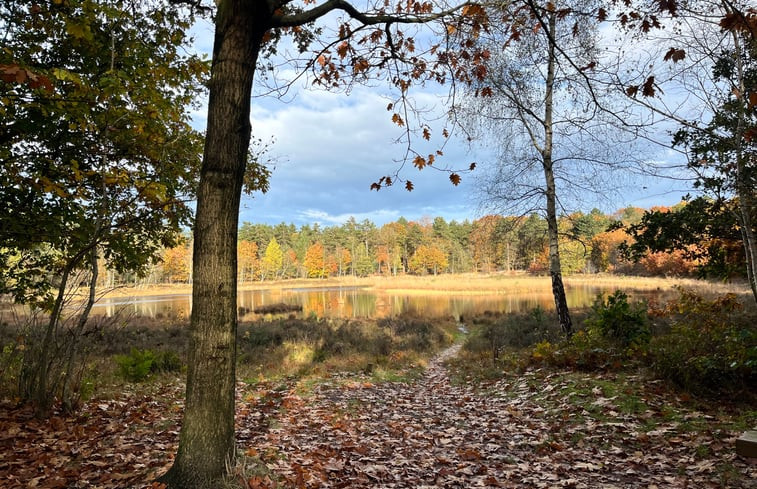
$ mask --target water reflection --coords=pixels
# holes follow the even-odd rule
[[[516,312],[529,310],[539,306],[546,310],[555,309],[551,292],[548,288],[524,293],[480,295],[425,293],[419,291],[409,294],[405,293],[395,294],[358,287],[311,288],[248,290],[239,291],[238,300],[240,319],[247,320],[256,318],[252,311],[261,306],[282,303],[302,306],[302,312],[297,315],[305,317],[315,315],[319,317],[350,318],[366,317],[373,318],[386,317],[408,312],[427,317],[473,315],[487,311],[502,312]],[[188,317],[191,307],[191,295],[170,295],[162,296],[105,299],[93,308],[93,314],[112,316],[118,312],[149,317]],[[568,287],[566,291],[569,307],[579,307],[591,304],[598,293],[608,293],[612,289],[588,286]]]

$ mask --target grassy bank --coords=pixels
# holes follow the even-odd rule
[[[452,318],[429,319],[404,315],[397,317],[375,320],[339,320],[312,318],[303,319],[283,318],[246,322],[239,324],[237,342],[239,379],[252,383],[283,378],[327,377],[334,372],[366,372],[378,378],[399,378],[423,366],[429,357],[441,348],[450,344],[459,333]],[[163,382],[183,375],[186,365],[189,330],[187,320],[171,319],[132,318],[120,320],[105,317],[107,324],[95,321],[80,339],[82,356],[81,399],[108,397],[128,384],[140,385],[150,381]],[[28,364],[35,361],[34,352],[42,337],[35,331],[6,324],[0,327],[0,343],[4,349],[0,352],[0,398],[15,399],[22,397],[19,385]],[[63,356],[67,350],[64,345],[57,353]]]
[[[435,276],[415,276],[411,275],[356,277],[335,277],[327,279],[299,279],[240,283],[239,290],[246,290],[359,286],[392,293],[415,294],[501,294],[551,290],[550,278],[546,276],[536,276],[524,273],[470,274],[442,274]],[[691,279],[652,277],[619,276],[605,274],[581,275],[566,276],[565,281],[567,286],[586,286],[607,287],[638,291],[665,290],[678,286],[710,291],[714,293],[726,293],[749,294],[748,284],[729,284]],[[191,284],[166,284],[141,287],[121,287],[108,291],[103,291],[106,297],[124,297],[191,294]]]

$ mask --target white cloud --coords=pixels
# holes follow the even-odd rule
[[[268,194],[243,198],[239,221],[274,223],[291,222],[298,225],[319,222],[325,225],[340,224],[352,217],[358,220],[369,219],[378,225],[403,217],[410,219],[441,216],[448,220],[474,219],[481,216],[473,196],[478,172],[462,175],[462,183],[457,187],[451,186],[447,172],[427,168],[419,172],[407,162],[401,172],[401,178],[413,180],[414,192],[406,192],[402,183],[378,192],[369,190],[372,182],[385,175],[393,175],[400,167],[406,148],[395,141],[403,135],[402,129],[391,122],[391,113],[386,110],[389,100],[384,89],[357,86],[348,94],[305,89],[309,84],[304,79],[297,82],[281,101],[271,96],[253,98],[252,118],[253,136],[268,142],[273,135],[275,142],[271,152],[276,161]],[[486,160],[491,161],[486,148],[477,150],[477,154],[469,154],[466,143],[452,141],[444,149],[444,155],[434,166],[461,169],[475,161],[482,167]],[[411,93],[418,108],[429,110],[428,117],[444,115],[443,99],[438,96],[445,88],[431,87],[424,90],[415,87]],[[193,28],[197,49],[209,54],[212,47],[212,26],[206,24]],[[433,139],[430,143],[417,136],[412,143],[424,155],[434,151],[439,141]],[[192,114],[195,126],[204,129],[207,109],[206,102]],[[679,197],[666,197],[672,190],[664,194],[650,190],[656,204],[669,204]],[[617,208],[645,199],[646,191],[626,194],[635,201],[617,201]],[[441,118],[431,126],[438,137],[445,120]],[[294,72],[282,72],[282,79],[291,79]],[[262,85],[256,85],[257,94],[263,91]],[[659,158],[666,161],[674,155],[666,155]]]

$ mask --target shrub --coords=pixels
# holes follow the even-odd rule
[[[155,356],[153,352],[149,350],[140,350],[136,348],[132,348],[130,354],[126,355],[116,355],[115,360],[119,368],[119,375],[126,380],[134,382],[140,382],[144,380],[150,375]]]
[[[127,381],[136,382],[140,382],[145,380],[152,374],[160,372],[175,372],[181,370],[182,366],[181,360],[176,353],[169,351],[154,352],[148,349],[140,350],[133,347],[128,355],[116,355],[115,360],[119,368],[119,375]]]
[[[657,375],[693,392],[715,394],[744,389],[753,389],[757,382],[757,322],[754,315],[742,312],[742,306],[735,295],[728,294],[708,300],[690,290],[679,289],[679,297],[667,303],[664,308],[653,312],[671,323],[670,333],[653,339],[650,350],[653,360],[652,367]]]
[[[466,350],[473,352],[489,352],[493,361],[497,360],[501,351],[506,348],[521,349],[540,343],[558,342],[560,335],[559,328],[548,317],[542,307],[537,307],[525,313],[513,313],[493,318],[477,318],[473,321],[476,326],[473,332],[468,338],[465,345]]]
[[[628,295],[617,289],[613,294],[607,297],[606,302],[599,294],[592,306],[590,314],[585,323],[589,333],[597,333],[602,337],[618,344],[624,348],[635,350],[644,349],[649,342],[651,335],[646,303],[637,302],[631,305],[628,301]]]

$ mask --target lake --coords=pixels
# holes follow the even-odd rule
[[[546,288],[525,293],[521,292],[492,294],[463,294],[416,291],[409,293],[395,293],[363,287],[344,286],[316,288],[285,288],[254,290],[239,290],[238,297],[240,320],[252,320],[259,316],[250,312],[261,306],[282,303],[302,306],[302,312],[295,314],[300,317],[310,316],[338,318],[378,318],[392,316],[407,312],[427,317],[452,316],[457,317],[478,314],[488,311],[499,312],[522,312],[539,306],[547,310],[555,309],[551,292]],[[103,298],[93,309],[92,314],[111,316],[118,312],[154,318],[167,317],[188,317],[191,306],[191,294],[136,297]],[[612,292],[612,289],[586,285],[565,287],[569,306],[579,307],[591,304],[599,292]]]

